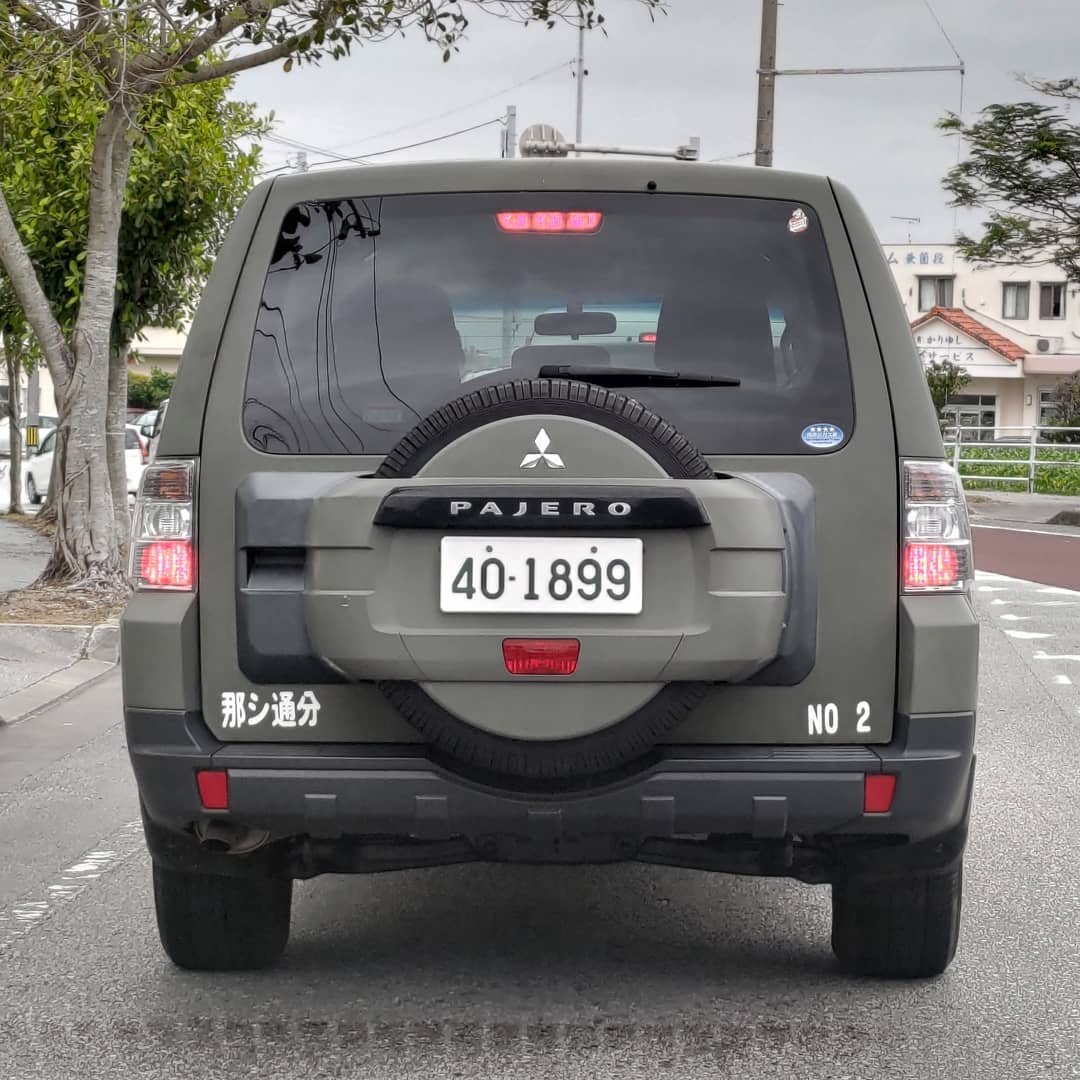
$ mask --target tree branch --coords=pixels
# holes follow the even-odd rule
[[[20,0],[11,10],[11,15],[18,21],[38,32],[58,36],[67,41],[73,40],[71,30],[53,19],[35,4],[24,0]]]
[[[193,72],[179,71],[170,82],[174,85],[191,85],[234,75],[240,72],[268,64],[290,55],[296,47],[296,40],[290,39],[259,51],[209,64]]]
[[[287,0],[243,0],[240,4],[201,33],[169,52],[162,54],[157,62],[149,62],[146,58],[132,66],[138,77],[160,82],[171,72],[182,68],[186,64],[198,59],[217,46],[236,30],[264,15],[268,15],[279,7],[286,6]]]
[[[70,348],[38,278],[32,262],[19,234],[2,189],[0,187],[0,260],[27,321],[33,330],[44,355],[54,382],[58,389],[67,384],[70,378],[72,361]]]

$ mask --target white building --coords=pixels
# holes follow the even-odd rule
[[[1067,281],[1062,271],[1050,266],[979,266],[964,261],[953,244],[896,244],[883,247],[898,286],[923,360],[948,359],[962,366],[973,378],[948,410],[961,424],[995,427],[997,432],[984,432],[982,438],[1020,436],[1016,429],[1048,422],[1054,411],[1054,394],[1061,379],[1080,370],[1080,283]]]
[[[170,374],[176,373],[186,339],[186,334],[170,329],[151,327],[144,330],[141,337],[132,346],[128,358],[129,374],[150,374],[156,367]],[[57,412],[52,381],[47,368],[41,367],[38,374],[38,413],[47,416],[55,416]],[[6,404],[10,394],[4,367],[0,363],[0,403]],[[26,415],[28,380],[24,374],[19,396],[20,410]]]

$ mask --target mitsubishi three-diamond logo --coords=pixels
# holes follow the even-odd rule
[[[518,468],[529,469],[536,468],[542,460],[548,468],[557,469],[562,469],[566,467],[560,454],[548,451],[551,441],[545,430],[541,428],[536,437],[534,443],[537,452],[525,454]]]

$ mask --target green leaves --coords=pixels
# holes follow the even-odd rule
[[[961,236],[957,243],[966,258],[983,262],[1030,261],[1037,264],[1055,264],[1073,278],[1080,278],[1080,127],[1070,117],[1045,104],[1029,101],[1006,105],[996,104],[983,109],[970,126],[952,113],[939,120],[937,127],[964,140],[966,158],[942,180],[954,206],[986,210],[981,236]],[[1047,95],[1067,99],[1080,97],[1080,83],[1073,78],[1050,83],[1032,82],[1028,85]]]

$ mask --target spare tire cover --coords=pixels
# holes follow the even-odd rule
[[[444,708],[414,682],[382,681],[377,684],[384,695],[435,749],[465,766],[506,777],[572,779],[610,772],[649,752],[664,735],[678,725],[704,697],[709,684],[683,682],[666,684],[639,709],[610,725],[571,739],[522,740],[483,729]],[[414,477],[437,455],[478,428],[513,417],[562,416],[593,424],[622,436],[650,457],[664,474],[677,479],[711,478],[714,474],[706,459],[673,426],[629,396],[588,384],[564,380],[518,380],[474,391],[436,410],[405,435],[389,454],[376,474],[382,477]]]

